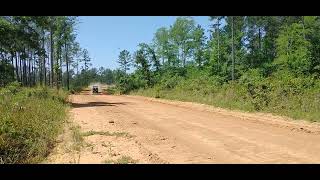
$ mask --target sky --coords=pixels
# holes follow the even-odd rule
[[[132,53],[137,50],[138,43],[150,43],[152,40],[157,29],[161,27],[168,27],[173,24],[177,16],[79,16],[80,23],[77,26],[77,40],[82,48],[86,48],[89,52],[92,62],[93,67],[99,67],[103,66],[105,68],[114,69],[118,68],[117,60],[120,50],[126,49]],[[209,29],[210,22],[208,16],[192,16],[196,23],[201,25],[206,31]]]

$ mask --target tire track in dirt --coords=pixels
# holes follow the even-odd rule
[[[71,113],[73,123],[79,125],[82,133],[91,131],[102,132],[122,132],[127,133],[133,137],[96,135],[83,137],[86,144],[80,151],[79,163],[102,163],[107,160],[116,160],[123,156],[130,157],[140,163],[319,163],[320,137],[318,124],[303,122],[289,121],[281,117],[260,113],[248,113],[226,110],[205,105],[164,100],[134,96],[82,95],[71,95],[73,106]],[[50,162],[61,162],[59,155]]]

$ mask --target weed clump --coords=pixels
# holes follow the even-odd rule
[[[49,153],[57,136],[61,131],[63,122],[64,122],[67,116],[66,111],[67,106],[66,102],[67,98],[67,93],[63,91],[59,91],[47,88],[26,88],[20,87],[18,83],[11,83],[6,87],[0,89],[0,163],[10,164],[15,163],[37,163],[44,159]]]

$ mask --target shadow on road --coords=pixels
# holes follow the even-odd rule
[[[75,108],[89,107],[102,106],[109,106],[124,105],[129,104],[126,102],[119,102],[115,103],[101,102],[89,102],[87,103],[71,103],[72,107]]]

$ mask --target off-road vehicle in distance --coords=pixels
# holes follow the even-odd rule
[[[93,94],[98,94],[99,90],[98,92],[98,86],[93,86],[92,91]]]

